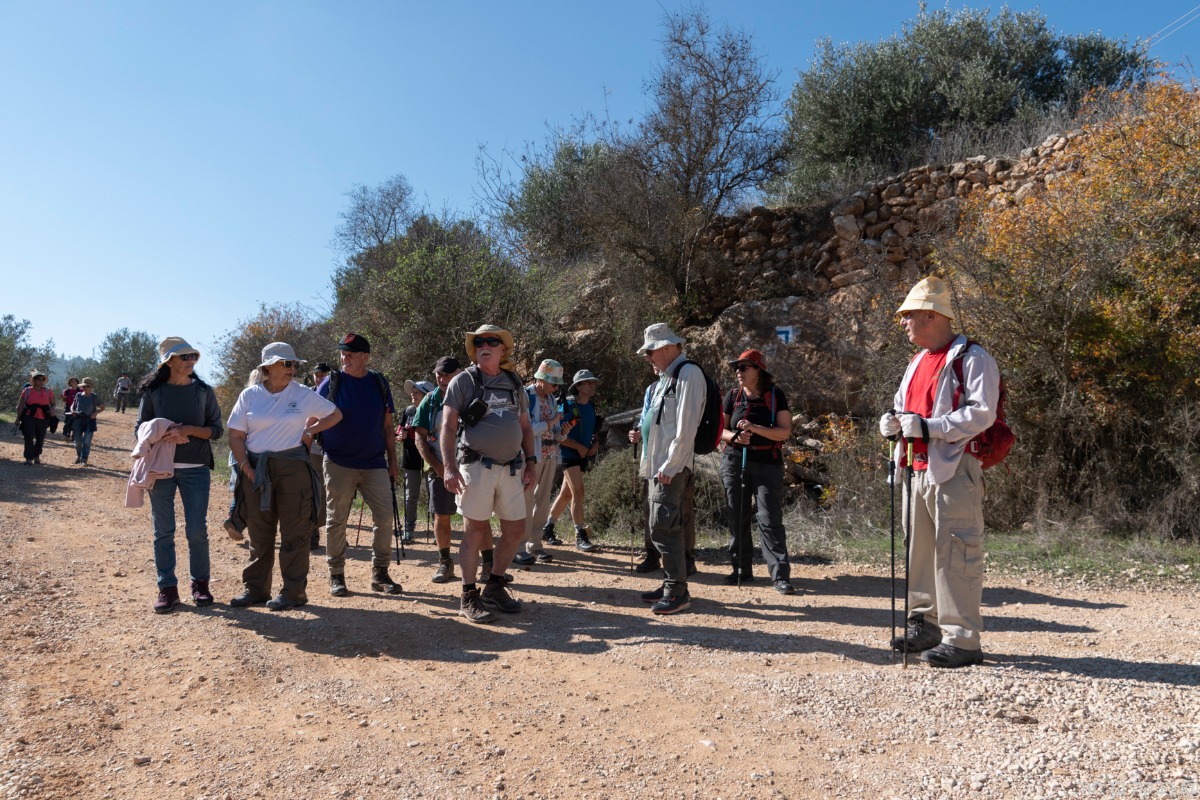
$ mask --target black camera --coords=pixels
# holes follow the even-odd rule
[[[482,399],[476,397],[467,407],[460,416],[465,427],[470,428],[480,422],[490,409],[487,403]]]

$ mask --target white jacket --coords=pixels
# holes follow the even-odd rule
[[[930,440],[928,444],[928,477],[936,486],[948,482],[953,476],[968,442],[991,426],[995,420],[999,393],[1000,374],[996,361],[979,344],[973,344],[962,357],[962,372],[965,386],[958,408],[954,409],[954,394],[959,382],[952,362],[967,346],[968,338],[960,334],[955,339],[947,355],[944,367],[938,377],[932,413],[927,418]],[[894,408],[903,412],[907,388],[918,364],[928,351],[923,351],[911,360],[894,398]],[[892,456],[899,465],[904,451],[904,442],[899,440]]]

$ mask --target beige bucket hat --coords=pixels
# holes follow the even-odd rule
[[[954,320],[955,316],[952,308],[950,290],[942,279],[931,275],[919,281],[910,291],[897,311],[898,314],[908,311],[930,310]]]

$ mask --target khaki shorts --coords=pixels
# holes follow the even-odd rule
[[[509,466],[495,465],[489,469],[481,460],[459,468],[466,485],[462,494],[457,496],[457,507],[463,518],[479,521],[488,520],[494,514],[502,521],[524,521],[526,514],[522,469],[513,474]]]

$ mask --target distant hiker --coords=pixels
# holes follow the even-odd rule
[[[912,445],[912,496],[905,489],[905,508],[911,508],[908,607],[906,634],[893,640],[893,648],[917,652],[930,666],[955,668],[983,662],[980,638],[982,628],[981,599],[984,567],[982,506],[984,487],[981,462],[975,457],[964,457],[973,438],[988,429],[996,418],[1000,394],[1000,375],[995,359],[980,346],[953,332],[954,315],[948,286],[938,277],[927,277],[915,285],[897,311],[909,340],[922,350],[910,361],[893,401],[893,409],[880,418],[880,433],[886,437],[900,436],[892,455],[900,468],[908,467],[908,445]],[[962,366],[950,368],[959,359]]]
[[[533,383],[526,387],[532,434],[540,451],[534,480],[524,489],[526,509],[524,549],[514,556],[514,563],[524,566],[550,562],[554,559],[544,548],[543,542],[546,535],[543,531],[552,503],[553,489],[560,455],[559,444],[574,424],[573,420],[564,421],[555,399],[555,393],[563,382],[563,367],[557,360],[545,359],[539,366]]]
[[[403,479],[404,513],[403,529],[401,538],[403,543],[408,544],[414,542],[424,461],[416,445],[416,436],[412,430],[418,407],[424,397],[437,387],[426,381],[418,381],[406,380],[404,386],[405,393],[409,396],[411,402],[402,412],[397,425],[396,434],[401,443],[400,463]]]
[[[55,395],[47,386],[47,374],[35,369],[31,375],[31,384],[21,390],[16,408],[16,418],[24,439],[24,464],[28,466],[41,463],[45,434],[55,416]]]
[[[686,545],[683,530],[683,505],[688,482],[692,479],[696,432],[703,416],[707,391],[704,373],[699,366],[689,362],[681,347],[685,342],[664,323],[656,323],[646,328],[640,354],[644,355],[660,375],[648,414],[643,415],[640,427],[644,445],[641,455],[640,474],[650,482],[650,515],[651,539],[661,558],[665,579],[661,589],[642,594],[643,600],[654,604],[651,610],[656,614],[672,614],[687,610],[692,605],[687,580]]]
[[[476,331],[465,333],[467,355],[473,364],[453,379],[447,389],[440,435],[445,488],[457,496],[457,505],[465,523],[460,554],[463,584],[459,613],[473,623],[493,621],[491,610],[517,614],[522,605],[506,591],[506,572],[524,535],[526,513],[524,496],[525,488],[535,480],[538,460],[529,417],[527,396],[510,360],[514,345],[511,333],[493,325],[481,325]],[[493,563],[482,592],[476,586],[477,551],[493,542],[490,520],[493,514],[500,520],[500,539],[494,548]]]
[[[733,571],[724,580],[728,584],[751,581],[754,545],[751,539],[751,510],[755,509],[762,552],[774,587],[780,594],[789,595],[796,591],[790,581],[790,565],[782,516],[784,494],[782,444],[791,436],[792,418],[786,396],[773,382],[762,352],[749,348],[728,364],[735,370],[738,386],[727,393],[722,404],[727,427],[721,432],[726,448],[720,464],[720,471],[728,502],[731,537],[728,547]]]
[[[317,527],[311,538],[309,550],[314,551],[320,548],[320,529],[327,525],[327,500],[324,479],[324,452],[321,443],[318,439],[313,439],[309,445],[309,453],[312,464],[321,478],[318,488],[318,514]],[[312,390],[317,391],[320,385],[331,372],[330,366],[325,362],[318,362],[314,367],[312,373]]]
[[[451,556],[452,534],[452,517],[456,510],[455,496],[445,488],[439,440],[443,410],[444,394],[448,385],[460,369],[460,362],[453,356],[444,356],[437,361],[434,368],[434,377],[437,385],[434,390],[426,395],[418,405],[413,424],[416,447],[429,468],[427,491],[429,506],[434,517],[434,535],[439,554],[439,566],[430,580],[435,583],[445,583],[455,579],[454,564]]]
[[[86,376],[82,382],[80,390],[74,397],[71,408],[71,423],[77,456],[74,463],[86,466],[90,455],[92,439],[97,426],[96,419],[99,412],[105,409],[95,392],[95,380]]]
[[[80,393],[79,384],[79,379],[75,377],[69,377],[67,381],[67,386],[62,393],[63,406],[64,410],[63,431],[62,435],[64,440],[69,442],[73,440],[73,435],[72,416],[70,412],[76,395]]]
[[[392,594],[401,593],[402,587],[388,574],[393,534],[392,488],[400,476],[395,443],[394,404],[387,379],[381,374],[368,368],[371,351],[369,340],[359,334],[347,333],[337,347],[342,369],[331,372],[318,388],[317,393],[335,404],[341,412],[341,420],[323,435],[325,485],[328,508],[326,558],[329,569],[329,592],[337,598],[350,594],[345,575],[346,530],[354,497],[358,492],[370,510],[372,518],[372,576],[369,584],[372,590]]]
[[[556,520],[569,503],[575,531],[577,548],[586,552],[596,551],[597,546],[590,541],[588,528],[585,523],[585,498],[583,473],[588,470],[599,448],[597,437],[597,416],[593,400],[600,381],[589,369],[577,371],[560,411],[565,419],[575,423],[560,445],[560,456],[563,469],[562,487],[550,510],[546,530],[552,534]]]
[[[197,606],[206,606],[213,602],[210,586],[210,560],[207,519],[211,474],[214,464],[211,442],[223,435],[222,414],[214,390],[193,372],[201,354],[180,337],[168,337],[159,342],[159,366],[141,381],[139,388],[140,402],[135,425],[140,437],[142,425],[168,419],[171,425],[161,438],[175,446],[171,474],[157,478],[149,492],[153,525],[153,544],[158,591],[153,607],[155,613],[169,613],[179,601],[175,543],[176,521],[175,496],[178,491],[183,509],[188,550],[192,597]]]
[[[113,398],[115,402],[115,410],[119,413],[125,413],[129,398],[133,385],[131,378],[127,372],[122,372],[116,382],[114,387]]]
[[[297,369],[304,363],[286,342],[273,342],[263,348],[256,383],[241,392],[229,417],[230,448],[236,462],[238,515],[243,515],[248,525],[250,560],[242,572],[243,591],[229,602],[233,608],[265,603],[273,611],[306,605],[310,536],[316,520],[317,475],[309,459],[305,441],[337,424],[343,416],[334,404],[294,380]],[[279,536],[279,566],[282,582],[279,593],[271,599],[271,590],[277,529]]]

